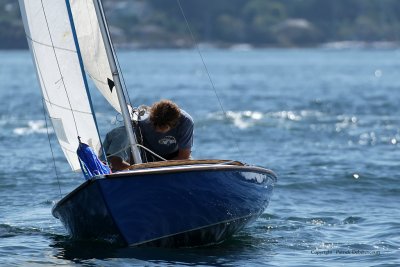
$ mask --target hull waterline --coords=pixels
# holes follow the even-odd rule
[[[53,209],[53,215],[62,221],[72,237],[80,239],[95,238],[132,246],[144,245],[168,247],[186,247],[207,245],[220,243],[240,230],[247,224],[258,218],[267,206],[272,195],[276,177],[274,173],[266,169],[246,166],[211,165],[201,166],[182,166],[128,171],[96,178],[83,184],[60,201]]]

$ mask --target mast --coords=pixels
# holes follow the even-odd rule
[[[113,77],[113,80],[121,109],[122,114],[132,153],[135,164],[142,163],[139,149],[137,145],[137,141],[135,133],[133,132],[131,120],[128,108],[126,99],[121,82],[120,77],[115,58],[115,55],[111,40],[102,5],[101,0],[93,0],[98,20],[106,51],[107,56],[110,66]]]

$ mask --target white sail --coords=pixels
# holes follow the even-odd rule
[[[111,105],[121,114],[121,109],[118,101],[118,97],[115,88],[109,89],[108,80],[113,80],[112,74],[104,45],[103,39],[100,28],[94,5],[93,0],[70,0],[72,13],[81,52],[86,72],[95,84],[98,89]]]
[[[102,6],[101,0],[67,0],[68,3],[71,3],[71,12],[76,26],[77,38],[80,45],[86,70],[88,74],[93,80],[97,87],[116,110],[121,113],[124,119],[124,123],[131,148],[133,158],[135,163],[141,163],[140,149],[136,146],[137,140],[131,125],[131,115],[128,109],[127,100],[121,80],[108,28]]]
[[[65,0],[19,0],[25,30],[45,102],[61,147],[67,159],[73,170],[79,170],[80,166],[76,153],[78,146],[78,135],[82,141],[88,144],[97,151],[100,146],[100,142],[87,94],[82,70],[79,61]]]

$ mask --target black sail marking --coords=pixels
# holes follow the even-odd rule
[[[108,85],[111,92],[112,92],[114,87],[115,87],[115,83],[110,79],[107,79]]]

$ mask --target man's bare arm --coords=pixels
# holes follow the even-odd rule
[[[185,160],[190,159],[191,153],[191,148],[187,148],[189,149],[179,149],[178,155],[171,160]]]

